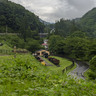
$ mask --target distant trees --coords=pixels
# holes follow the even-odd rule
[[[8,33],[19,33],[18,37],[17,35],[11,36],[13,35],[8,35],[0,36],[0,43],[5,43],[9,45],[11,47],[17,46],[15,47],[20,48],[28,48],[26,49],[30,51],[33,52],[41,48],[41,45],[40,45],[42,41],[41,41],[39,36],[38,33],[43,33],[45,28],[45,25],[44,24],[40,22],[39,17],[37,16],[33,13],[27,10],[22,6],[18,4],[16,4],[10,1],[6,0],[0,0],[0,33],[5,33],[6,31],[6,26],[8,31]]]
[[[89,11],[81,18],[79,22],[78,22],[81,27],[81,28],[85,33],[86,31],[87,36],[91,37],[93,37],[91,38],[96,37],[96,8],[93,8],[93,9]]]
[[[27,42],[25,46],[26,49],[33,53],[38,50],[42,48],[39,42],[39,41],[32,39],[27,39]]]
[[[40,49],[44,47],[41,46],[41,44],[40,40],[36,40],[31,38],[27,38],[25,43],[24,39],[21,38],[15,35],[14,36],[10,35],[6,35],[4,36],[0,36],[0,43],[6,44],[12,48],[15,46],[18,48],[21,48],[29,50],[31,52],[35,52],[35,51]]]
[[[68,20],[60,19],[60,21],[57,21],[55,24],[55,33],[56,35],[60,35],[66,37],[72,34],[76,31],[81,31],[87,35],[88,37],[95,38],[96,36],[96,8],[94,8],[88,12],[81,18],[72,20]]]
[[[95,45],[96,40],[94,38],[94,40],[86,38],[86,35],[83,39],[81,34],[80,38],[79,36],[75,37],[74,35],[74,37],[70,37],[64,38],[57,35],[54,35],[50,37],[49,40],[49,50],[54,54],[61,54],[66,55],[73,58],[77,58],[83,60],[89,60],[94,56],[96,55],[96,43]],[[76,34],[77,36],[78,31]],[[95,43],[92,42],[93,40],[94,42]]]
[[[50,52],[54,53],[55,55],[57,51],[57,45],[56,45],[58,41],[60,41],[62,38],[60,36],[56,35],[52,35],[51,37],[50,35],[49,42],[49,48]]]
[[[39,32],[44,32],[44,28],[45,28],[44,24],[40,22],[39,18],[33,13],[32,13],[27,10],[22,6],[18,4],[16,4],[10,1],[6,0],[2,0],[2,2],[0,2],[0,32],[5,33],[6,29],[6,24],[7,26],[9,34],[10,33],[20,33],[22,38],[24,38],[25,42],[26,40],[26,38],[33,37],[35,38],[36,34],[37,36]],[[34,31],[36,31],[36,33],[34,36]]]
[[[72,20],[68,20],[60,19],[60,21],[57,21],[55,24],[55,34],[58,35],[65,37],[66,37],[73,33],[74,32],[79,30],[79,29],[75,23],[73,19],[73,22]]]

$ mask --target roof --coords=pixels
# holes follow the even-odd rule
[[[35,52],[44,51],[50,52],[47,50],[42,49],[37,51]]]
[[[44,43],[41,45],[49,45],[45,43]]]

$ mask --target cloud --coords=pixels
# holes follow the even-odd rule
[[[93,0],[60,0],[61,4],[61,6],[58,10],[57,12],[54,12],[60,14],[61,13],[62,15],[61,14],[62,18],[68,19],[72,19],[75,18],[80,17],[85,14],[85,13],[91,9],[95,6],[95,4]],[[64,7],[65,3],[66,4],[65,8],[66,7],[65,9]],[[60,12],[60,11],[61,11],[61,12]]]
[[[85,14],[85,13],[91,9],[96,6],[96,0],[9,0],[14,2],[17,3],[18,3],[24,6],[24,7],[32,12],[33,12],[37,15],[42,19],[46,21],[53,22],[56,20],[59,20],[60,18],[71,19],[75,18],[80,17]]]

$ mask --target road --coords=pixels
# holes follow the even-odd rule
[[[85,72],[89,69],[89,65],[85,62],[77,60],[74,60],[77,66],[74,70],[67,74],[69,75],[75,77],[73,78],[81,79],[85,80],[84,73]],[[50,64],[41,57],[40,58],[44,60],[46,64],[46,66],[53,66]],[[71,61],[74,59],[69,59]],[[68,59],[68,58],[67,57],[67,59]]]
[[[88,70],[89,66],[89,65],[84,62],[75,60],[77,67],[72,71],[67,75],[69,75],[73,76],[75,78],[76,76],[77,79],[81,79],[80,78],[85,80],[85,78],[83,74],[84,74],[84,72]]]

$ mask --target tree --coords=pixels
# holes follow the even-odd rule
[[[5,30],[4,30],[7,24],[8,32],[13,33],[20,33],[22,38],[26,41],[26,38],[30,38],[28,37],[32,38],[30,36],[32,31],[36,31],[36,35],[38,35],[39,32],[43,32],[42,33],[44,32],[44,28],[45,28],[44,24],[40,22],[39,17],[37,16],[33,13],[27,10],[22,6],[18,4],[16,4],[10,1],[6,0],[2,0],[2,3],[1,1],[1,0],[0,1],[0,32],[5,32]],[[37,40],[37,37],[36,38]]]
[[[66,45],[65,41],[64,40],[61,40],[57,41],[55,51],[57,52],[55,53],[61,55],[65,55],[67,54],[63,51],[65,51],[64,48]]]
[[[56,22],[55,25],[55,34],[58,35],[66,37],[70,35],[76,31],[77,31],[81,30],[77,27],[77,25],[74,20],[68,20],[60,19],[60,21]]]
[[[86,33],[81,31],[77,31],[73,32],[71,35],[70,33],[70,37],[78,37],[83,38],[87,38]]]
[[[88,58],[86,57],[88,53],[88,49],[89,51],[88,47],[89,41],[87,39],[76,37],[72,38],[68,38],[65,40],[66,46],[64,48],[65,50],[64,51],[66,54],[75,58],[86,59]]]
[[[48,41],[49,45],[49,48],[50,52],[54,53],[55,55],[56,53],[56,49],[57,45],[56,47],[58,41],[63,39],[61,37],[57,35],[54,35],[49,38],[49,43]]]
[[[26,45],[26,49],[33,53],[34,52],[42,48],[41,47],[41,46],[37,40],[31,39],[27,39]]]

